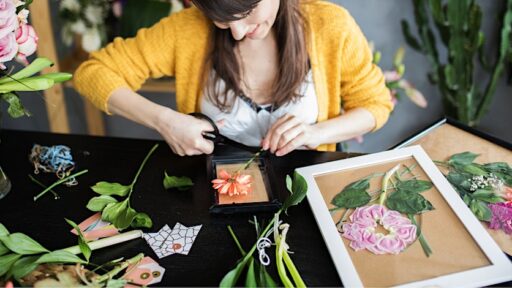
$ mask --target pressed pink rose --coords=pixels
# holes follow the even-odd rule
[[[370,206],[360,207],[355,210],[349,218],[351,222],[345,223],[342,227],[343,231],[341,236],[351,241],[349,246],[356,251],[366,249],[375,254],[397,254],[404,250],[408,245],[413,243],[416,239],[416,226],[412,224],[410,220],[402,215],[397,211],[389,210],[383,205],[372,205]],[[386,236],[385,233],[376,232],[376,229],[379,224],[388,232]]]
[[[11,33],[18,27],[18,17],[16,13],[16,9],[15,5],[12,0],[0,0],[0,39]]]
[[[38,38],[32,26],[27,24],[22,24],[16,31],[16,41],[19,45],[17,57],[17,60],[24,64],[29,64],[26,58],[36,52],[37,48]]]
[[[15,38],[14,33],[9,33],[11,34],[8,34],[4,37],[0,39],[0,68],[5,69],[5,66],[2,64],[13,59],[16,54],[18,50],[18,45]]]

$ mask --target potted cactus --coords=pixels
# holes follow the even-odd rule
[[[432,68],[428,76],[430,81],[438,87],[443,99],[445,114],[471,126],[476,125],[486,113],[490,105],[498,83],[503,73],[504,68],[512,54],[511,41],[512,19],[512,0],[504,0],[505,6],[501,26],[501,31],[496,59],[491,65],[484,60],[484,55],[490,54],[484,51],[485,36],[481,30],[483,15],[481,8],[475,0],[412,0],[414,5],[414,15],[418,33],[418,37],[413,36],[408,21],[402,20],[402,30],[407,42],[410,47],[427,56]],[[480,66],[490,75],[487,83],[478,78],[475,73]],[[442,46],[446,51],[447,59],[442,59],[438,49]],[[442,45],[438,45],[434,29],[439,34]],[[480,87],[485,87],[481,91]]]

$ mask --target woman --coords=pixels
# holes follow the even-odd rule
[[[165,18],[151,28],[140,30],[135,38],[115,40],[105,48],[91,54],[90,59],[82,64],[76,72],[74,81],[78,91],[107,113],[117,114],[156,130],[163,136],[174,152],[180,155],[193,155],[213,152],[213,143],[202,137],[203,132],[212,130],[211,124],[186,114],[200,111],[216,121],[223,135],[250,146],[261,146],[280,157],[299,147],[323,150],[334,150],[334,144],[380,128],[386,121],[393,106],[380,69],[372,63],[372,55],[366,39],[353,19],[346,10],[334,4],[322,1],[276,0],[193,0],[195,6]],[[149,101],[135,92],[148,77],[175,76],[177,111]]]

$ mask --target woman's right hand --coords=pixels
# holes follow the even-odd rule
[[[161,112],[158,118],[157,131],[162,135],[173,151],[175,153],[181,156],[187,156],[203,154],[211,154],[214,149],[214,145],[212,141],[203,138],[203,132],[210,132],[214,130],[210,123],[192,116],[177,112],[169,108]]]

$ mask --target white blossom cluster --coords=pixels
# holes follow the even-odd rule
[[[502,186],[504,185],[502,180],[498,178],[495,174],[491,173],[490,172],[488,176],[473,176],[470,180],[469,178],[470,184],[470,191],[473,192],[479,189],[484,189],[490,186],[491,187],[495,190],[501,190]]]

